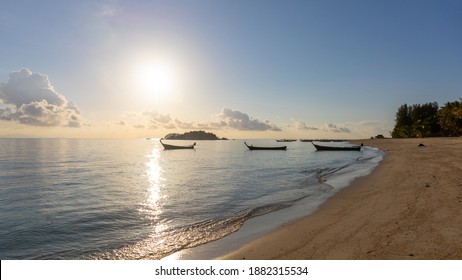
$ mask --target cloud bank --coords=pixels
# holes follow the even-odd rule
[[[351,133],[350,129],[346,127],[340,127],[335,124],[329,123],[324,124],[322,127],[314,127],[306,125],[306,123],[302,121],[297,121],[299,122],[295,122],[295,127],[299,130],[307,130],[318,131],[320,130],[325,132],[344,133]]]
[[[226,108],[221,111],[220,117],[227,125],[228,127],[239,130],[243,130],[250,131],[248,130],[259,131],[264,131],[268,130],[273,131],[281,131],[281,129],[275,125],[270,123],[269,121],[262,122],[249,116],[248,114]]]
[[[338,127],[337,125],[330,123],[329,124],[325,124],[322,130],[330,132],[343,133],[351,133],[350,129],[349,129],[345,127]]]
[[[0,83],[0,102],[8,107],[0,109],[0,119],[10,121],[16,121],[23,124],[38,126],[56,126],[81,127],[80,113],[74,104],[66,99],[64,96],[56,91],[46,75],[38,73],[33,73],[28,69],[23,69],[10,73],[6,83]]]
[[[172,129],[178,128],[183,129],[207,129],[211,130],[224,129],[231,129],[243,131],[282,131],[279,127],[267,121],[263,122],[250,116],[245,113],[227,108],[225,108],[217,115],[217,119],[215,121],[203,122],[186,122],[173,118],[168,114],[164,115],[154,111],[142,113],[150,117],[150,128],[155,129],[159,128]]]
[[[295,126],[296,126],[297,129],[302,130],[319,130],[319,128],[315,127],[311,127],[307,126],[305,122],[301,121],[300,122],[296,122]]]

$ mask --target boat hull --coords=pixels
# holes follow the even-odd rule
[[[317,150],[320,151],[359,151],[361,150],[361,146],[342,147],[327,146],[323,146],[312,143]]]
[[[247,145],[244,141],[244,143],[249,149],[250,150],[286,150],[287,148],[287,146],[268,147],[262,147],[250,145],[251,146]]]
[[[190,149],[194,149],[196,143],[192,144],[193,145],[181,146],[167,144],[163,143],[160,139],[160,142],[166,151],[167,150],[175,150]]]

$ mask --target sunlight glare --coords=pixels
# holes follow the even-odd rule
[[[147,164],[146,176],[149,183],[148,186],[146,201],[143,203],[143,207],[139,210],[144,216],[152,221],[154,228],[154,232],[160,232],[166,229],[168,227],[160,221],[159,216],[163,212],[161,204],[163,199],[166,198],[162,195],[161,191],[163,184],[162,169],[159,163],[160,159],[160,147],[155,147],[148,156],[149,160]]]
[[[161,175],[161,167],[159,166],[159,162],[160,158],[159,149],[153,149],[153,150],[150,156],[150,160],[148,164],[148,168],[147,173],[148,175],[148,179],[150,183],[150,192],[148,199],[148,203],[152,205],[157,205],[158,201],[160,197]]]
[[[137,64],[135,68],[134,75],[134,82],[137,89],[141,92],[146,95],[151,95],[157,98],[171,94],[172,94],[175,88],[175,74],[172,66],[166,62],[160,61],[148,60]]]

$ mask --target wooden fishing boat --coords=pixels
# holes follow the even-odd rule
[[[275,141],[280,142],[294,142],[297,140],[293,139],[278,139]]]
[[[249,149],[250,150],[286,150],[287,148],[287,146],[283,146],[269,147],[254,146],[252,145],[249,146],[245,141],[244,143]]]
[[[330,146],[318,145],[312,142],[311,142],[318,151],[360,151],[361,147],[362,146]]]
[[[163,143],[162,140],[159,140],[160,142],[163,146],[165,150],[169,150],[182,149],[194,149],[194,147],[196,144],[196,142],[195,142],[191,145],[180,146],[176,145],[172,145]]]

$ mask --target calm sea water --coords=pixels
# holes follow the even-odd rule
[[[164,151],[158,140],[7,139],[0,139],[0,259],[158,259],[183,249],[217,240],[238,230],[248,219],[289,207],[302,200],[319,202],[346,185],[352,178],[369,173],[383,157],[383,152],[368,147],[360,152],[316,152],[311,143],[301,142],[283,143],[288,146],[288,151],[249,151],[241,140],[227,141],[197,141],[196,150],[180,150]],[[250,145],[281,145],[273,140],[246,140]],[[175,144],[190,144],[191,141],[169,141]]]

